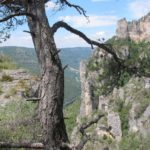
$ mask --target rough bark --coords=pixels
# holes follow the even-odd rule
[[[27,3],[27,9],[28,13],[32,14],[37,17],[31,18],[28,17],[28,23],[32,37],[36,51],[39,62],[41,66],[42,74],[40,88],[40,93],[39,97],[42,99],[39,102],[39,115],[40,121],[42,125],[43,131],[43,142],[46,150],[60,150],[61,144],[68,141],[68,136],[67,138],[66,130],[63,117],[63,111],[64,89],[64,71],[61,64],[58,54],[56,56],[57,50],[51,30],[51,26],[50,28],[45,12],[44,5],[44,0],[34,1],[35,0],[30,0],[30,3]]]

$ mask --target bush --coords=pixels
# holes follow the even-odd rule
[[[2,74],[1,81],[4,82],[12,82],[13,80],[14,79],[10,76],[5,74],[3,76]]]
[[[3,92],[2,87],[0,84],[0,96]]]
[[[140,102],[140,103],[137,107],[136,109],[135,107],[135,111],[136,115],[135,113],[135,119],[137,119],[141,117],[141,116],[149,105],[150,105],[150,100],[148,97],[147,99],[145,95],[145,99],[144,97]]]
[[[132,105],[130,103],[126,104],[125,103],[123,100],[119,99],[115,101],[116,109],[116,110],[119,114],[121,122],[121,127],[123,135],[124,136],[126,136],[128,134],[129,124],[129,110],[130,110]]]

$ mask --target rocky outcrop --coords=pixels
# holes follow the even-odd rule
[[[93,53],[91,57],[88,61],[81,62],[80,68],[81,88],[82,91],[81,100],[80,117],[87,118],[88,119],[101,111],[106,116],[98,122],[92,129],[89,134],[97,136],[101,139],[108,139],[116,142],[117,143],[122,139],[128,135],[130,135],[133,133],[138,136],[144,138],[150,135],[150,79],[149,77],[137,77],[126,74],[123,75],[123,82],[126,81],[118,87],[113,87],[109,93],[103,93],[103,90],[107,90],[106,86],[108,87],[112,85],[113,82],[108,81],[114,81],[115,76],[110,72],[115,72],[116,66],[113,64],[112,57],[108,54],[97,48]],[[130,39],[136,42],[142,40],[150,41],[150,13],[137,21],[127,22],[125,18],[121,19],[118,23],[117,33],[117,37],[111,39],[118,41],[116,43],[118,49],[117,54],[121,59],[126,60],[131,57],[130,44],[129,46],[126,42],[136,43],[130,41],[130,40],[117,40],[117,38]],[[143,51],[139,57],[142,61],[142,57],[147,56],[147,54]],[[119,41],[124,41],[124,45],[120,45]],[[82,118],[81,120],[78,116],[78,122],[81,123]],[[100,146],[102,147],[108,145],[105,144]],[[111,73],[108,76],[107,72]],[[108,148],[111,150],[111,146]],[[146,48],[145,50],[150,50]],[[104,73],[104,78],[102,76]]]
[[[113,113],[109,113],[107,117],[108,122],[108,126],[111,127],[111,131],[110,131],[115,138],[116,140],[120,141],[121,137],[122,137],[121,122],[119,114],[117,113],[111,112]]]
[[[106,120],[101,122],[97,125],[100,126],[111,127],[110,133],[111,133],[118,142],[121,138],[124,131],[123,132],[122,124],[125,124],[124,123],[128,125],[128,132],[137,132],[144,136],[145,136],[150,133],[150,125],[149,121],[150,115],[150,108],[149,110],[150,103],[148,99],[149,95],[150,82],[150,78],[131,78],[128,82],[127,84],[122,87],[118,88],[114,88],[112,92],[110,94],[106,95],[101,95],[97,97],[94,94],[94,90],[93,85],[97,85],[96,88],[100,84],[102,84],[97,81],[97,78],[103,70],[101,69],[92,71],[88,70],[87,63],[87,62],[83,61],[85,62],[81,62],[80,69],[81,85],[82,93],[81,100],[80,117],[87,117],[91,116],[93,112],[100,111],[107,114],[105,119]],[[100,51],[95,51],[93,54],[92,58],[96,59],[100,62],[106,59],[110,57],[105,57],[104,54],[99,55]],[[96,133],[100,136],[108,135],[105,130],[101,130],[98,126],[96,129]],[[122,118],[122,115],[124,115],[124,118]]]
[[[81,97],[83,100],[81,104],[80,111],[80,116],[87,116],[91,114],[93,110],[92,97],[92,92],[89,80],[86,79],[86,62],[84,61],[83,60],[80,64],[80,73],[81,89]]]
[[[118,21],[116,33],[117,37],[120,38],[126,39],[130,38],[132,40],[137,42],[138,41],[147,40],[145,41],[150,41],[150,13],[147,14],[147,15],[143,17],[138,20],[136,20],[129,22],[124,18]]]
[[[27,71],[23,69],[18,69],[14,70],[1,70],[0,75],[0,106],[4,106],[8,103],[15,100],[20,100],[25,99],[25,96],[29,96],[31,97],[36,96],[38,95],[37,91],[39,83],[38,78],[32,75]]]

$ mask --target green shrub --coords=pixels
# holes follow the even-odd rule
[[[2,87],[0,84],[0,96],[3,92]]]
[[[97,77],[96,82],[102,83],[97,86],[98,85],[92,85],[96,87],[94,88],[94,92],[96,96],[103,95],[107,95],[108,94],[116,87],[118,88],[123,86],[128,83],[132,76],[137,75],[150,74],[150,42],[148,42],[142,41],[138,43],[134,42],[129,39],[119,39],[113,38],[109,40],[108,39],[107,43],[111,44],[117,54],[121,59],[122,57],[122,49],[126,47],[127,47],[129,52],[128,56],[126,56],[122,62],[127,67],[123,67],[121,66],[112,58],[105,56],[105,59],[101,59],[94,55],[90,58],[87,65],[88,73],[94,71],[98,71],[96,72],[99,73],[98,79]],[[98,52],[101,49],[97,49]]]
[[[118,98],[115,102],[116,109],[115,107],[116,110],[114,111],[117,111],[119,114],[121,122],[121,127],[123,135],[124,136],[126,136],[128,134],[129,124],[129,110],[130,110],[132,105],[130,104],[132,103],[125,104],[125,102],[123,100],[119,99]]]
[[[14,79],[10,76],[5,74],[3,75],[2,76],[0,81],[5,82],[12,82],[13,80]]]
[[[145,95],[144,97],[140,102],[136,109],[134,110],[135,112],[135,119],[137,119],[141,117],[141,116],[149,105],[150,105],[150,100],[148,97],[147,99]]]

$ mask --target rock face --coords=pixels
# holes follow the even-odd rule
[[[128,132],[133,132],[137,133],[137,132],[144,136],[145,136],[150,133],[150,124],[149,120],[150,116],[150,103],[149,99],[150,95],[149,93],[150,85],[150,78],[135,78],[135,77],[130,79],[127,84],[122,87],[118,88],[114,88],[112,92],[106,96],[107,95],[101,95],[97,97],[94,96],[94,93],[93,84],[99,84],[96,79],[98,75],[102,70],[101,69],[96,71],[89,71],[86,62],[81,62],[80,68],[81,86],[82,92],[81,101],[80,116],[83,117],[90,117],[93,112],[99,111],[103,112],[107,114],[105,120],[99,123],[99,126],[111,127],[110,133],[112,134],[117,141],[120,141],[124,129],[122,127],[123,122],[128,125]],[[102,130],[99,128],[97,128],[96,131],[99,136],[107,135],[106,131]],[[94,52],[98,57],[98,61],[102,61],[103,58],[96,53],[98,52]],[[124,118],[121,118],[123,114],[126,119],[125,121]]]
[[[97,48],[93,53],[91,57],[88,61],[81,62],[80,68],[81,90],[82,90],[81,101],[80,116],[89,119],[99,112],[102,112],[106,115],[93,127],[93,131],[91,131],[91,135],[97,136],[101,138],[111,139],[112,140],[118,142],[127,135],[131,135],[128,133],[137,133],[137,136],[146,137],[150,135],[150,77],[133,77],[135,76],[123,77],[127,82],[121,86],[117,87],[113,87],[112,91],[110,93],[106,94],[102,92],[106,87],[102,85],[108,86],[109,81],[115,78],[112,73],[108,79],[107,77],[107,72],[114,70],[115,72],[115,68],[113,65],[112,57],[108,54]],[[136,42],[142,40],[150,41],[150,13],[137,21],[127,22],[125,18],[118,21],[117,36],[116,41],[118,37],[119,38],[126,39],[130,39]],[[129,45],[125,44],[120,46],[120,48],[118,43],[118,55],[121,59],[125,60],[129,58],[130,52]],[[103,73],[106,78],[102,78]],[[106,62],[110,62],[109,65],[104,65],[108,63]],[[104,147],[108,144],[99,146]],[[80,124],[81,122],[79,119],[78,121]],[[111,147],[108,149],[112,150]],[[143,53],[140,57],[142,57]]]
[[[4,106],[8,103],[15,100],[20,100],[24,99],[26,95],[31,96],[32,94],[32,97],[37,96],[37,91],[39,83],[38,78],[35,78],[37,77],[31,75],[30,73],[23,69],[18,69],[14,70],[1,70],[0,75],[0,106]],[[26,94],[23,94],[24,93]]]
[[[134,41],[140,41],[145,40],[150,41],[150,13],[147,14],[147,15],[136,21],[137,20],[135,20],[131,22],[126,22],[128,21],[124,18],[118,21],[118,23],[116,33],[117,37],[120,38],[126,39],[129,38]]]
[[[108,126],[111,127],[111,132],[114,136],[116,140],[120,141],[121,137],[122,137],[121,122],[120,118],[118,113],[116,113],[112,112],[114,113],[109,113],[107,117],[108,122]]]
[[[93,110],[92,97],[91,89],[89,81],[86,79],[86,62],[84,61],[83,60],[80,64],[80,71],[81,87],[82,91],[81,89],[82,94],[81,92],[81,97],[83,100],[81,104],[80,111],[80,115],[83,116],[87,116],[91,114]],[[85,100],[87,101],[84,101]]]

